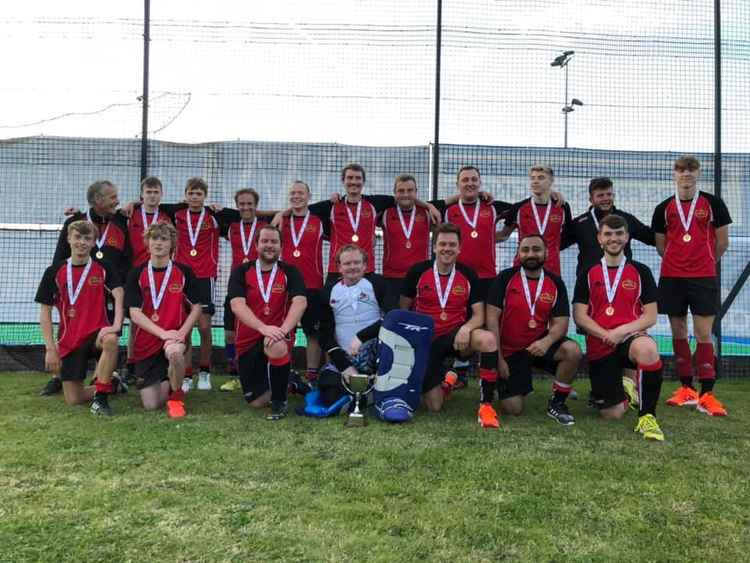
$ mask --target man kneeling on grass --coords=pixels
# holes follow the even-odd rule
[[[148,227],[143,237],[150,254],[150,261],[130,271],[126,287],[126,301],[134,328],[133,359],[135,363],[136,385],[140,392],[144,408],[151,411],[161,408],[166,404],[169,418],[185,417],[184,396],[182,385],[185,373],[185,343],[201,313],[201,298],[194,274],[187,266],[174,263],[171,259],[176,248],[177,234],[175,227],[167,223],[155,223]]]
[[[85,403],[92,400],[91,412],[96,415],[112,416],[107,396],[113,392],[112,375],[117,360],[118,336],[123,320],[123,288],[118,276],[108,263],[95,260],[90,254],[96,243],[98,230],[94,224],[84,219],[68,224],[68,240],[71,250],[70,257],[54,264],[46,269],[34,300],[41,304],[40,327],[45,344],[45,368],[54,374],[60,374],[66,404],[72,405]],[[95,386],[84,387],[88,360],[98,356]],[[115,298],[114,319],[110,324],[107,314],[107,291]],[[53,334],[52,306],[57,308],[60,320],[56,342]]]

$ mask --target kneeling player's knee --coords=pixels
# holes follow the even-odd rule
[[[277,341],[265,347],[264,351],[267,357],[275,359],[280,359],[288,356],[288,347],[285,341]]]
[[[636,348],[634,350],[635,359],[638,364],[645,365],[653,364],[659,361],[660,356],[655,342],[649,338],[643,338]]]
[[[579,362],[582,358],[582,352],[579,346],[576,342],[572,341],[567,341],[561,345],[561,349],[566,360]]]
[[[115,334],[110,333],[103,336],[101,341],[103,349],[110,351],[117,348],[119,339]]]
[[[493,352],[497,350],[497,346],[494,335],[488,331],[481,331],[477,337],[477,346],[479,352]]]

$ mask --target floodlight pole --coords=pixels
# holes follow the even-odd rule
[[[568,63],[570,59],[564,63],[564,69],[565,74],[564,79],[565,84],[564,105],[564,148],[568,149],[568,117],[570,112],[565,110],[568,106]]]
[[[721,46],[721,0],[714,0],[714,55],[715,77],[714,106],[715,110],[714,119],[714,194],[720,198],[722,193],[722,74],[721,59],[722,55]],[[723,310],[715,319],[713,330],[716,337],[716,371],[720,375],[722,354],[722,318],[727,310]],[[718,300],[721,309],[721,260],[718,260],[717,267]],[[730,291],[730,297],[734,298]]]
[[[144,0],[144,31],[143,35],[144,41],[143,72],[143,92],[141,97],[142,105],[142,123],[141,146],[141,163],[140,175],[142,181],[148,174],[148,123],[149,79],[149,57],[150,35],[150,0]]]
[[[435,73],[435,90],[434,105],[435,109],[434,118],[434,133],[432,149],[432,177],[431,196],[434,200],[438,199],[439,163],[439,153],[440,149],[439,140],[440,112],[441,61],[442,39],[442,0],[437,0],[436,46]]]

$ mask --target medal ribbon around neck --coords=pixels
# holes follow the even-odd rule
[[[96,241],[97,250],[101,251],[101,249],[104,244],[110,225],[110,221],[106,221],[106,226],[100,238],[99,237]],[[87,209],[86,216],[88,221],[93,223],[90,215],[90,211]]]
[[[259,259],[255,264],[256,273],[256,277],[260,294],[265,304],[269,304],[274,281],[277,273],[278,266],[278,262],[275,262],[273,267],[270,273],[267,287],[264,287],[263,282],[260,261]]]
[[[475,202],[476,208],[475,206],[473,221],[469,219],[468,215],[465,210],[462,202],[459,198],[458,204],[460,211],[464,218],[471,228],[476,230],[479,215],[480,207],[480,203],[478,200]]]
[[[619,266],[618,267],[615,278],[612,284],[610,285],[608,270],[606,259],[602,256],[601,263],[607,299],[609,304],[612,305],[626,264],[626,258],[623,257]]]
[[[150,260],[147,269],[148,273],[148,279],[154,313],[157,312],[163,300],[166,291],[173,267],[172,261],[170,260],[167,265],[161,285],[157,293],[153,266]]]
[[[193,231],[192,223],[191,214],[190,210],[187,210],[187,225],[189,238],[192,249],[195,250],[198,238],[205,216],[206,211],[205,207],[203,207],[199,216],[195,231]]]
[[[689,230],[691,225],[698,200],[698,194],[697,191],[691,202],[688,214],[687,219],[685,217],[681,201],[677,192],[675,195],[675,201],[678,215],[685,231],[685,234],[689,234]]]
[[[242,247],[243,252],[243,256],[247,256],[250,250],[252,243],[254,239],[254,234],[256,229],[257,223],[257,218],[258,217],[254,218],[252,223],[249,237],[246,240],[245,235],[244,222],[240,220],[239,228]]]
[[[305,215],[298,235],[295,230],[294,214],[290,218],[290,229],[292,241],[294,246],[295,250],[299,247],[301,240],[303,236],[309,220],[310,216],[310,211],[308,210]]]
[[[534,319],[536,305],[540,295],[541,295],[543,284],[545,278],[543,269],[538,280],[538,281],[534,298],[532,301],[527,277],[523,267],[520,270],[523,289],[525,298],[529,308],[531,319]]]
[[[440,276],[436,261],[433,265],[433,271],[436,291],[441,309],[444,311],[453,285],[456,272],[455,264],[453,265],[444,293],[441,289]]]
[[[358,228],[360,222],[361,214],[362,202],[362,198],[357,202],[356,221],[352,213],[348,203],[345,199],[344,204],[347,212],[348,218],[354,234],[357,234]]]
[[[143,205],[141,205],[141,211],[143,227],[144,234],[149,227],[157,222],[159,214],[159,210],[158,207],[156,211],[153,215],[153,219],[149,225],[148,216]]]
[[[415,223],[416,211],[416,206],[412,207],[411,214],[410,223],[407,229],[400,206],[396,206],[398,216],[401,226],[403,232],[407,241],[410,239],[413,229]]]
[[[548,200],[546,211],[543,222],[540,221],[536,204],[532,198],[530,203],[532,211],[538,230],[539,234],[544,235],[547,227],[551,212],[552,206],[552,202]]]
[[[590,211],[590,214],[594,222],[596,229],[597,233],[599,230],[599,222],[596,216],[595,209],[593,206]]]
[[[93,262],[90,257],[79,279],[77,286],[73,290],[72,258],[68,258],[66,267],[67,287],[68,298],[70,306],[74,306],[89,274]]]

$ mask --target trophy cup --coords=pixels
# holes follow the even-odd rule
[[[342,383],[347,392],[354,396],[354,410],[349,414],[345,423],[345,427],[358,427],[365,426],[367,422],[365,415],[359,408],[360,400],[372,391],[375,381],[375,375],[359,374],[353,374],[347,378],[342,376]]]

